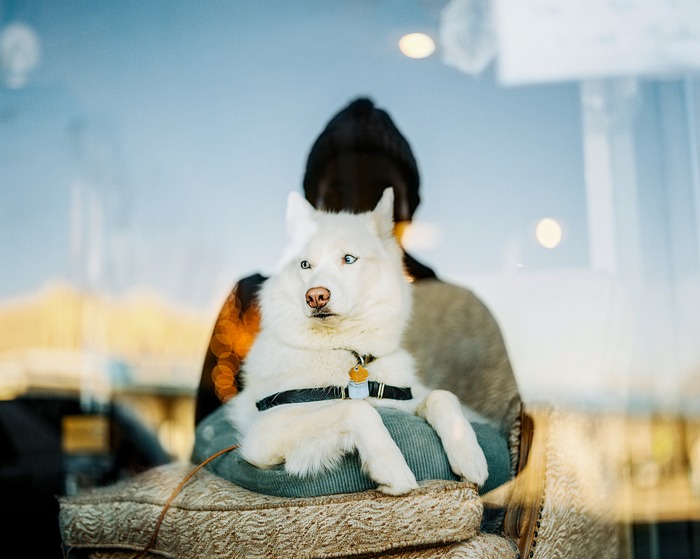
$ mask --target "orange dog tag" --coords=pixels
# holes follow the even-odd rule
[[[367,380],[369,375],[367,369],[361,365],[357,365],[349,371],[350,380],[348,383],[348,394],[351,399],[363,399],[369,397],[369,389]]]
[[[357,365],[349,371],[349,375],[352,381],[359,383],[366,381],[368,377],[368,372],[366,368],[361,365]]]

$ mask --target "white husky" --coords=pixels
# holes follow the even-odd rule
[[[375,406],[389,406],[417,414],[427,420],[440,437],[453,472],[462,479],[482,485],[488,476],[487,463],[471,426],[462,413],[460,402],[452,393],[441,390],[430,391],[416,379],[413,357],[399,345],[411,311],[411,286],[404,276],[401,250],[393,234],[393,191],[387,188],[374,211],[361,214],[319,212],[298,194],[290,194],[287,212],[287,224],[292,243],[281,271],[264,283],[259,295],[262,328],[242,366],[243,390],[227,404],[229,416],[242,434],[241,453],[246,460],[261,469],[283,463],[287,471],[304,477],[334,466],[345,453],[357,450],[364,470],[383,493],[398,495],[417,488],[417,482],[400,451],[383,424]]]

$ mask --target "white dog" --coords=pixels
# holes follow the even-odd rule
[[[261,330],[243,364],[243,390],[227,404],[230,418],[242,434],[241,451],[245,460],[262,469],[283,463],[288,472],[303,477],[334,466],[345,453],[357,450],[364,470],[385,494],[400,495],[417,487],[417,481],[374,407],[388,406],[415,413],[427,420],[440,437],[453,472],[462,479],[482,485],[488,476],[487,463],[471,426],[462,413],[460,402],[452,393],[441,390],[428,391],[416,378],[413,357],[399,345],[411,311],[411,286],[403,274],[402,252],[393,234],[393,190],[388,188],[373,211],[361,214],[319,212],[298,194],[290,194],[286,220],[292,242],[281,270],[263,284],[259,297],[262,321]]]

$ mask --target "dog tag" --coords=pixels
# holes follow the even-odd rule
[[[368,370],[361,365],[357,365],[349,371],[350,380],[348,383],[348,394],[351,399],[363,399],[369,397],[368,374]]]

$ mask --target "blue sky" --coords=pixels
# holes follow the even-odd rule
[[[170,300],[200,308],[218,304],[223,294],[242,274],[271,270],[285,243],[283,219],[287,192],[300,189],[308,148],[330,117],[356,95],[368,95],[389,112],[414,148],[422,176],[422,202],[415,219],[440,230],[440,244],[416,248],[415,254],[447,278],[508,271],[517,264],[532,269],[584,267],[588,264],[585,196],[578,85],[574,83],[501,88],[491,67],[475,78],[440,62],[440,49],[423,61],[405,58],[396,45],[402,34],[421,30],[437,39],[440,13],[446,2],[364,1],[148,1],[38,1],[0,3],[0,27],[13,22],[25,22],[35,30],[41,43],[41,60],[24,88],[0,87],[0,300],[32,291],[54,277],[113,292],[145,287],[159,291]],[[539,247],[533,239],[533,225],[542,217],[555,217],[564,224],[564,241],[555,251]]]

